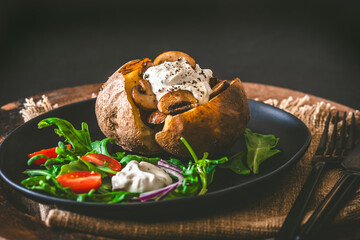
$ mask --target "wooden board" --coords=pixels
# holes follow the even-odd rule
[[[33,216],[28,215],[19,203],[12,204],[6,197],[6,192],[0,180],[0,239],[69,239],[110,239],[104,237],[58,229],[47,228],[42,222]],[[60,106],[90,98],[93,94],[98,92],[99,88],[101,87],[101,83],[73,87],[50,91],[33,96],[35,101],[40,99],[44,93],[54,105],[56,103]],[[253,99],[265,100],[271,98],[279,100],[286,98],[290,96],[297,97],[303,97],[305,93],[283,88],[261,84],[251,83],[244,83],[245,88],[248,98]],[[14,129],[23,123],[23,119],[19,113],[26,99],[22,99],[2,106],[0,110],[0,143]],[[328,229],[324,239],[360,239],[360,224],[352,224]],[[355,110],[346,106],[327,100],[315,96],[309,95],[311,104],[320,101],[328,102],[335,106],[342,111],[351,111]]]

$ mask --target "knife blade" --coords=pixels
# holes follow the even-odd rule
[[[348,154],[343,160],[341,164],[345,171],[341,178],[338,181],[319,206],[314,212],[305,224],[301,229],[296,239],[300,240],[316,239],[316,236],[320,233],[322,228],[331,221],[354,193],[358,189],[360,182],[360,144],[357,144]]]

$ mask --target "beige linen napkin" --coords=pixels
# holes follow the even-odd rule
[[[311,159],[317,147],[323,128],[328,113],[336,111],[335,107],[320,101],[311,105],[309,97],[305,95],[304,97],[294,99],[290,97],[281,101],[270,99],[264,102],[289,112],[301,119],[310,129],[312,136],[312,141],[308,150],[298,163],[281,177],[281,181],[277,181],[275,186],[261,196],[250,199],[246,199],[237,205],[222,213],[206,217],[186,220],[178,220],[167,222],[155,222],[127,221],[121,220],[121,213],[119,213],[119,220],[115,220],[93,217],[58,209],[54,207],[37,203],[27,199],[25,203],[31,212],[36,213],[48,226],[68,229],[105,236],[129,239],[191,239],[198,238],[202,239],[261,238],[272,237],[280,228],[285,218],[311,169]],[[307,214],[308,217],[318,204],[330,190],[342,174],[340,169],[331,169],[324,174],[316,190]],[[360,220],[360,190],[340,213],[336,218],[335,223],[351,222]],[[356,111],[356,119],[360,119],[359,111]]]

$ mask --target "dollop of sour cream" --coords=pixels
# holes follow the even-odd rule
[[[179,90],[186,90],[190,91],[199,102],[199,105],[203,105],[209,101],[209,97],[212,92],[209,81],[213,74],[210,69],[201,69],[197,63],[195,69],[183,58],[179,58],[179,60],[172,62],[165,62],[156,66],[151,67],[146,70],[143,77],[150,82],[153,91],[158,101],[160,100],[162,96],[169,92]]]
[[[150,163],[143,161],[139,163],[138,161],[132,160],[122,170],[112,177],[112,186],[113,190],[120,190],[137,193],[141,193],[150,191],[162,188],[172,183],[172,179],[165,171],[158,167]]]

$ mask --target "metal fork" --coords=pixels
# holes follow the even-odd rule
[[[315,239],[325,225],[329,224],[357,189],[360,183],[360,147],[359,143],[354,149],[354,144],[356,139],[355,134],[355,118],[353,113],[349,130],[349,137],[344,151],[348,158],[342,162],[342,166],[345,170],[342,176],[327,195],[320,205],[316,208],[314,212],[301,229],[296,239]],[[353,150],[349,153],[352,148]]]
[[[329,145],[326,150],[328,135],[329,125],[331,118],[331,112],[327,117],[324,129],[321,137],[320,142],[312,161],[313,167],[292,207],[285,220],[278,234],[275,239],[278,240],[287,240],[295,238],[304,215],[310,199],[325,167],[331,165],[338,165],[345,152],[343,151],[346,132],[346,113],[344,113],[343,120],[343,125],[341,129],[339,140],[336,147],[337,127],[339,119],[339,111],[334,118],[334,126]]]

